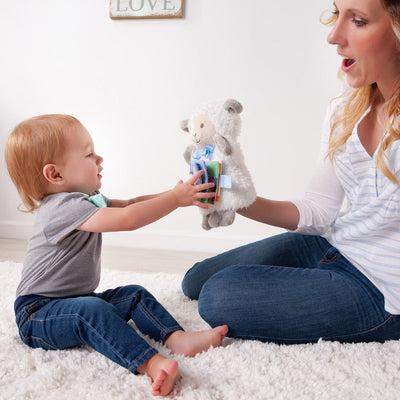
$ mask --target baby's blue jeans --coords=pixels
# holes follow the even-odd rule
[[[355,342],[382,341],[400,338],[400,316],[391,314],[385,311],[383,294],[365,276],[323,238],[319,236],[310,236],[292,233],[284,233],[227,252],[195,264],[186,274],[182,283],[183,292],[192,299],[198,299],[199,314],[212,326],[227,324],[230,329],[228,335],[235,338],[254,339],[287,344],[316,342],[320,339],[344,342]]]
[[[108,290],[102,293],[93,293],[87,296],[55,299],[43,298],[23,308],[15,318],[19,329],[20,336],[24,343],[33,348],[39,347],[47,350],[56,349],[64,349],[77,346],[87,345],[134,373],[136,368],[158,352],[146,342],[127,321],[132,319],[139,331],[149,336],[155,340],[164,343],[167,335],[174,331],[182,329],[176,321],[154,297],[145,289],[138,285],[130,285]]]

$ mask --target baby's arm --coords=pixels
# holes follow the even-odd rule
[[[92,232],[101,232],[124,231],[134,230],[154,222],[170,213],[179,207],[184,207],[194,205],[204,208],[208,208],[210,206],[199,201],[202,198],[210,198],[214,196],[214,193],[203,193],[203,191],[214,186],[213,183],[194,185],[198,178],[202,175],[203,171],[199,171],[185,182],[180,181],[172,190],[156,195],[145,196],[145,200],[134,202],[131,204],[123,206],[117,199],[116,203],[117,207],[101,208],[92,216],[81,225],[77,229]]]
[[[111,207],[115,207],[120,208],[125,207],[132,204],[151,199],[158,197],[162,195],[167,192],[161,192],[163,193],[147,195],[140,196],[126,200],[112,199],[111,202]]]

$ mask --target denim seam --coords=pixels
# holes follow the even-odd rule
[[[20,337],[21,337],[24,343],[28,341],[30,339],[38,340],[39,341],[50,348],[54,350],[58,350],[56,349],[58,348],[53,346],[47,342],[42,338],[34,336],[24,336],[21,331],[20,329],[19,331]]]
[[[366,333],[375,331],[387,324],[393,317],[393,315],[389,314],[389,315],[386,319],[379,323],[375,326],[371,328],[366,329],[357,333],[355,333],[339,336],[344,338],[359,335],[365,334]],[[342,277],[346,278],[349,274],[349,272],[347,271],[336,271],[336,273]],[[341,258],[345,258],[339,251],[338,253],[335,257],[336,259]],[[365,282],[361,281],[358,277],[357,279],[361,285],[366,286]]]
[[[152,321],[156,323],[160,330],[160,334],[161,340],[164,345],[165,341],[165,338],[168,334],[173,332],[177,330],[182,330],[182,327],[180,325],[176,325],[171,327],[166,327],[159,322],[144,304],[140,299],[137,305],[141,305],[145,313]],[[138,297],[136,296],[124,296],[126,297],[122,297],[115,299],[113,299],[108,302],[111,304],[115,304],[123,302],[127,300],[132,301],[136,298]]]
[[[24,324],[27,319],[29,319],[30,316],[31,315],[24,310],[23,309],[16,317],[16,319],[18,327]]]
[[[181,326],[177,325],[175,325],[163,331],[162,330],[161,339],[162,344],[165,344],[166,336],[169,334],[179,330],[183,330]]]
[[[149,359],[158,352],[157,350],[151,347],[148,349],[144,351],[141,356],[137,357],[137,358],[135,361],[128,365],[127,369],[131,372],[136,373],[136,371],[138,367]],[[149,353],[153,354],[149,356],[148,355]]]
[[[139,297],[137,296],[124,296],[126,297],[116,298],[118,299],[105,300],[106,301],[111,304],[115,304],[126,301],[127,300],[133,301],[133,299]]]
[[[278,341],[284,343],[292,342],[297,343],[307,341],[317,341],[321,339],[329,341],[341,340],[341,339],[354,337],[375,331],[387,324],[393,317],[391,314],[386,320],[374,327],[366,329],[357,333],[355,333],[344,335],[332,336],[314,337],[302,339],[300,338],[289,339],[285,338],[269,337],[265,336],[243,335],[236,336],[236,338],[247,339],[259,340],[264,341],[272,341],[270,342]]]
[[[16,318],[17,320],[20,315],[20,321],[19,325],[20,325],[42,308],[45,304],[44,304],[38,308],[37,307],[39,303],[43,301],[43,298],[42,300],[36,301],[33,303],[29,305],[24,307],[16,316]]]
[[[350,334],[337,336],[327,337],[322,338],[322,339],[333,340],[343,338],[349,338],[354,337],[368,333],[373,332],[385,326],[393,317],[392,315],[388,315],[390,316],[382,322],[376,326],[363,330],[359,332]]]
[[[384,326],[391,320],[393,319],[393,315],[389,315],[389,316],[386,320],[379,324],[375,327],[369,329],[370,333],[371,332],[375,331]]]
[[[178,330],[182,329],[178,324],[174,327],[167,327],[161,324],[159,320],[154,316],[144,304],[142,301],[138,301],[140,302],[137,304],[141,306],[146,316],[157,325],[160,330],[160,336],[163,343],[164,345],[165,340],[165,336],[169,333],[177,329],[174,328],[178,328]]]

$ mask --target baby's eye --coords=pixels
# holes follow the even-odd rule
[[[88,157],[92,157],[93,155],[93,153],[90,153],[86,156]]]
[[[200,128],[204,128],[204,123],[201,123],[200,126]]]

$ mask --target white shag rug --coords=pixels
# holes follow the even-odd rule
[[[382,344],[341,344],[321,341],[317,344],[284,346],[253,341],[225,339],[223,346],[198,355],[194,359],[171,355],[179,362],[182,378],[168,398],[179,400],[287,400],[353,400],[364,399],[394,400],[400,398],[400,342],[393,341]],[[30,349],[20,341],[14,320],[13,308],[14,294],[21,273],[21,264],[10,262],[0,262],[0,310],[2,319],[0,325],[0,399],[15,400],[88,400],[142,400],[151,399],[150,380],[147,376],[136,376],[101,355],[86,347],[60,351],[47,351],[40,349]],[[99,290],[136,282],[147,288],[170,311],[186,330],[201,330],[209,327],[198,315],[196,302],[187,300],[180,288],[182,275],[161,273],[148,274],[104,269]],[[169,351],[155,343],[151,342],[162,354],[169,355]]]

